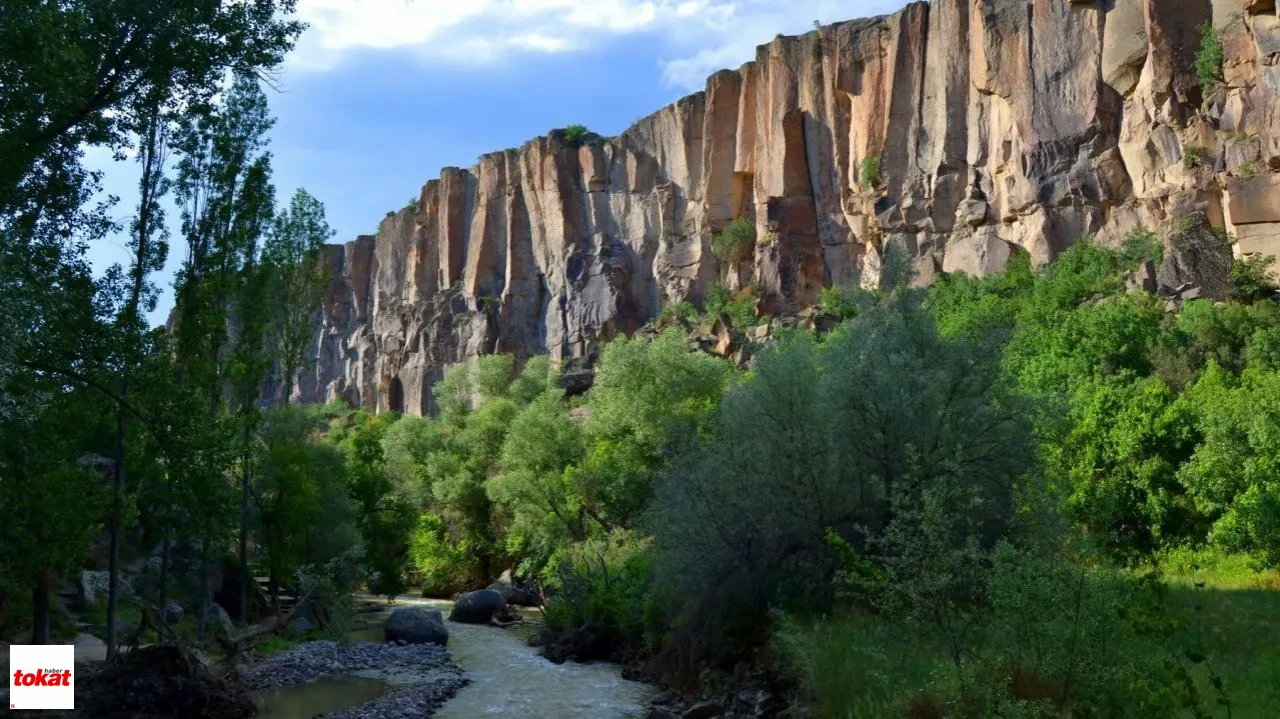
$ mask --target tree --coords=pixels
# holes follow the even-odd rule
[[[1014,514],[1014,489],[1035,458],[1026,412],[1004,386],[995,346],[972,339],[942,339],[914,293],[897,290],[821,343],[804,335],[784,342],[761,357],[750,379],[724,395],[706,447],[694,451],[661,486],[654,523],[659,577],[679,600],[673,610],[683,629],[682,649],[690,656],[729,655],[756,642],[769,606],[821,609],[828,604],[837,555],[829,540],[830,532],[860,551],[872,551],[892,533],[911,535],[927,506],[964,521],[946,528],[946,543],[957,548],[972,538],[987,547],[1004,534]],[[877,559],[885,562],[899,551],[882,543]]]
[[[143,108],[142,139],[139,157],[141,168],[138,211],[134,221],[130,245],[134,253],[129,274],[128,298],[117,320],[120,333],[121,354],[118,396],[122,403],[129,398],[131,378],[138,362],[142,335],[145,329],[143,312],[154,308],[156,300],[155,288],[148,281],[149,274],[163,269],[168,249],[164,213],[159,201],[168,190],[165,168],[170,122],[162,105],[165,89],[159,87]],[[116,619],[119,596],[119,554],[122,494],[124,490],[126,453],[129,413],[122,404],[116,410],[117,418],[110,517],[109,582],[107,617],[107,655],[112,658],[117,650]]]
[[[61,394],[32,422],[15,424],[0,435],[0,465],[4,471],[4,481],[0,483],[0,563],[7,572],[28,582],[32,592],[33,643],[50,644],[50,600],[59,572],[75,569],[90,547],[90,538],[101,528],[100,517],[107,498],[99,474],[78,461],[86,445],[100,430],[104,435],[107,426],[85,421],[108,406],[86,389]],[[28,384],[14,388],[20,392],[45,390]]]
[[[266,354],[267,287],[259,259],[261,244],[274,215],[274,190],[270,183],[270,156],[265,151],[266,133],[273,123],[258,79],[239,74],[221,104],[187,119],[176,140],[182,155],[178,164],[177,195],[182,204],[183,230],[188,242],[188,256],[177,281],[177,352],[181,362],[180,379],[202,389],[213,412],[223,403],[223,383],[230,382],[241,431],[241,523],[242,603],[247,604],[247,539],[250,490],[250,442],[257,417],[257,397],[271,361]],[[229,324],[237,329],[230,358],[226,356]],[[199,635],[203,635],[206,602],[202,596],[199,615]]]
[[[313,339],[314,319],[327,287],[327,270],[322,264],[321,252],[324,245],[336,233],[328,225],[323,204],[302,189],[298,189],[285,210],[278,217],[265,245],[263,261],[271,267],[273,283],[273,324],[283,379],[282,401],[288,406],[297,374],[306,360],[307,345]]]

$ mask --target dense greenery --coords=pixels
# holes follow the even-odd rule
[[[1219,86],[1223,80],[1223,69],[1225,56],[1221,36],[1221,31],[1210,22],[1206,22],[1199,28],[1200,36],[1200,46],[1194,60],[1196,76],[1203,91],[1207,93]]]
[[[569,399],[549,357],[487,356],[447,368],[433,389],[433,417],[290,404],[327,279],[320,246],[332,235],[321,203],[300,189],[278,209],[267,137],[273,122],[262,83],[298,36],[290,2],[91,3],[14,1],[0,5],[0,155],[0,573],[0,631],[42,644],[76,628],[55,596],[59,582],[88,567],[108,571],[108,595],[79,610],[115,648],[127,621],[148,641],[174,637],[206,644],[222,608],[244,623],[282,610],[284,594],[300,594],[324,632],[343,633],[358,589],[392,597],[410,588],[444,596],[487,585],[506,569],[546,598],[545,651],[554,658],[619,658],[641,662],[658,681],[713,687],[744,661],[788,680],[797,712],[825,716],[1081,717],[1260,715],[1280,703],[1275,677],[1280,661],[1269,635],[1280,577],[1280,314],[1270,257],[1237,261],[1230,300],[1176,303],[1127,288],[1125,275],[1161,255],[1157,235],[1136,232],[1115,252],[1083,240],[1039,271],[1018,254],[1003,274],[982,279],[955,274],[913,290],[905,258],[886,248],[883,289],[829,288],[821,295],[822,333],[757,316],[755,289],[713,285],[701,304],[667,307],[655,333],[602,346],[592,389]],[[84,147],[105,147],[138,159],[139,205],[126,227],[93,202],[99,179],[81,164]],[[684,328],[707,329],[723,315],[739,330],[770,322],[769,341],[747,369],[697,349]],[[146,329],[169,244],[166,198],[172,198],[184,253],[171,328]],[[745,263],[756,240],[751,222],[735,220],[712,243],[726,265]],[[95,277],[84,258],[88,242],[119,237],[131,261]],[[1196,63],[1206,87],[1221,77],[1221,43],[1209,27]],[[878,160],[869,156],[858,169],[862,185],[880,184]],[[171,628],[163,610],[172,599],[189,615]],[[566,141],[582,143],[587,129],[571,126]],[[265,603],[250,578],[268,577]]]
[[[729,268],[735,267],[749,258],[755,247],[756,231],[753,221],[748,218],[736,218],[713,238],[712,248],[713,252],[719,261]]]

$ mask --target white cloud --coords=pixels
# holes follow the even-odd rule
[[[895,10],[905,0],[298,0],[298,15],[311,25],[291,60],[292,67],[319,72],[337,65],[349,51],[364,49],[409,50],[426,57],[461,64],[493,63],[519,53],[563,53],[590,49],[616,36],[650,32],[661,41],[655,43],[655,57],[668,84],[691,89],[701,88],[707,75],[722,67],[735,67],[754,57],[754,48],[779,33],[798,33],[811,29],[813,21],[831,22]]]

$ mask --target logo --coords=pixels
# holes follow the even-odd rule
[[[10,709],[21,710],[74,709],[74,647],[69,645],[11,645],[9,655]]]

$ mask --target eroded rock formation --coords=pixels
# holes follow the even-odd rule
[[[517,149],[486,155],[471,169],[448,168],[423,188],[416,207],[387,216],[376,234],[330,249],[334,278],[317,331],[316,361],[297,385],[298,400],[341,399],[376,410],[433,411],[429,388],[449,365],[490,352],[547,353],[557,359],[589,357],[604,339],[633,331],[677,300],[700,301],[713,282],[755,283],[764,313],[793,313],[816,302],[823,285],[878,282],[883,248],[894,243],[910,250],[922,283],[942,272],[992,273],[1021,251],[1042,265],[1083,235],[1117,243],[1134,228],[1156,229],[1174,217],[1198,211],[1239,238],[1238,252],[1280,254],[1280,20],[1274,0],[936,0],[911,4],[892,16],[839,23],[760,46],[753,62],[712,75],[705,91],[683,98],[610,139],[591,136],[579,145],[554,132]],[[755,221],[757,240],[753,258],[738,267],[721,267],[711,251],[712,236],[738,216]],[[1196,79],[1194,61],[1206,21],[1222,29],[1226,83],[1206,94]]]

